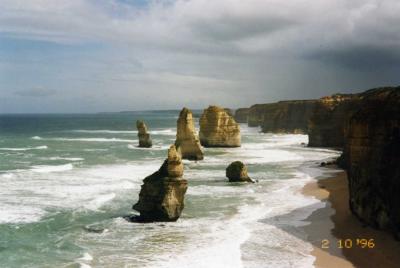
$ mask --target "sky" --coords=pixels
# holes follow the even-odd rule
[[[344,93],[359,92],[373,87],[400,85],[400,1],[394,0],[153,0],[0,0],[0,113],[76,113],[166,109],[179,109],[185,106],[196,110],[212,104],[235,108],[282,100],[316,98],[340,92]]]

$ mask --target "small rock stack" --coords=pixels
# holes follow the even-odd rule
[[[168,152],[168,157],[164,162],[158,171],[147,177],[143,180],[144,184],[141,186],[141,190],[139,194],[139,201],[132,208],[141,213],[137,220],[142,222],[165,221],[175,221],[179,218],[184,207],[184,197],[187,190],[187,180],[183,179],[183,166],[180,151],[176,149],[175,145],[172,144]]]
[[[247,167],[240,161],[234,161],[236,162],[232,162],[226,169],[226,177],[232,182],[254,182],[249,176],[247,173]]]
[[[139,146],[139,147],[148,148],[152,147],[152,141],[146,125],[143,121],[139,120],[137,120],[136,125],[138,130]]]
[[[247,171],[247,167],[240,161],[236,161],[234,162],[233,162],[227,167],[226,172],[226,177],[228,177],[229,181],[232,182],[250,182],[254,183],[254,182],[248,175]]]

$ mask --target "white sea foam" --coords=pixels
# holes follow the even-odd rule
[[[72,209],[97,210],[110,203],[119,195],[124,191],[137,192],[142,184],[142,179],[153,172],[158,169],[162,161],[149,161],[120,165],[98,166],[90,168],[73,168],[72,164],[53,166],[33,166],[31,170],[23,170],[7,171],[8,173],[2,175],[12,176],[12,180],[0,180],[0,205],[3,209],[0,213],[0,222],[32,222],[37,221],[47,214],[46,208],[59,209]],[[28,197],[29,203],[26,202]]]
[[[154,130],[149,130],[150,134],[159,135],[175,136],[176,134],[176,129],[169,128],[171,129]]]
[[[16,148],[0,148],[0,150],[7,151],[24,151],[35,150],[39,150],[48,149],[48,146],[44,145],[42,146],[32,147]]]
[[[80,262],[79,261],[80,268],[91,268],[91,266],[87,264]]]
[[[49,165],[40,165],[34,166],[32,167],[32,171],[40,173],[59,172],[71,170],[73,169],[73,165],[69,163],[70,164],[61,165],[57,165],[53,166]]]
[[[39,136],[34,136],[30,139],[36,140],[40,140],[43,139]]]
[[[120,142],[124,143],[131,142],[135,142],[135,140],[131,139],[127,139],[109,138],[65,138],[59,137],[61,138],[51,138],[47,140],[61,141],[65,141],[80,142]]]
[[[40,220],[41,217],[44,216],[46,212],[40,208],[29,206],[18,204],[8,204],[2,203],[0,213],[0,222],[1,224],[8,223],[21,223],[34,222]]]
[[[128,144],[127,147],[128,149],[135,150],[167,150],[169,147],[169,145],[153,145],[153,146],[149,148],[144,148],[136,146],[138,145]]]
[[[136,134],[139,132],[136,130],[104,130],[106,129],[100,130],[86,130],[83,129],[79,130],[73,130],[63,131],[66,132],[85,133],[92,133],[96,134],[97,133],[116,134]],[[171,128],[169,129],[161,129],[149,130],[150,134],[159,135],[176,135],[176,130]]]
[[[115,193],[109,193],[111,194],[107,194],[97,197],[94,199],[90,201],[86,204],[85,203],[84,207],[91,210],[95,210],[101,207],[101,206],[115,198]]]
[[[77,260],[85,261],[89,261],[93,260],[93,258],[89,253],[85,252],[83,256]]]
[[[15,177],[14,176],[14,174],[10,173],[4,173],[6,174],[2,174],[1,177],[8,179]]]
[[[50,157],[47,159],[52,160],[60,160],[75,161],[83,161],[84,159],[85,158],[75,157],[60,157],[56,156],[58,157]]]
[[[91,152],[102,151],[105,152],[103,151],[108,151],[108,149],[85,149],[82,151]]]
[[[137,130],[104,130],[106,129],[100,130],[87,130],[81,129],[83,130],[73,130],[63,131],[66,132],[85,133],[99,133],[116,134],[137,134]]]

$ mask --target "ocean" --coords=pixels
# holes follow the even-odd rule
[[[303,145],[309,140],[306,135],[264,134],[241,123],[242,148],[205,148],[205,160],[196,162],[184,161],[184,176],[190,184],[185,199],[185,208],[180,219],[172,223],[130,223],[122,217],[135,211],[130,208],[137,200],[143,178],[158,170],[166,156],[169,145],[174,143],[179,111],[155,111],[115,113],[60,115],[0,115],[0,267],[9,267],[197,267],[312,267],[314,259],[310,254],[312,247],[301,227],[309,223],[305,220],[313,211],[324,206],[319,200],[301,194],[302,187],[318,176],[329,176],[328,171],[318,168],[318,163],[338,156],[339,152],[326,149],[308,148]],[[240,160],[247,164],[250,177],[259,181],[254,184],[230,184],[225,176],[225,169],[232,161]],[[148,126],[153,140],[153,147],[148,149],[139,148],[135,124],[138,119],[144,120]]]

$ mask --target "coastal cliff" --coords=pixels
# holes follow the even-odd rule
[[[315,107],[318,100],[296,100],[292,101],[283,101],[270,105],[265,105],[263,120],[261,126],[263,132],[283,133],[306,134],[308,131],[308,122],[313,112]]]
[[[316,104],[312,113],[309,119],[308,130],[309,142],[308,147],[329,147],[342,148],[344,144],[345,127],[350,117],[360,106],[360,94],[337,94],[330,96],[321,98]]]
[[[395,88],[382,88],[370,90],[362,94],[361,108],[352,115],[348,124],[342,162],[347,169],[349,185],[350,200],[349,201],[352,212],[361,220],[367,224],[377,228],[390,229],[400,238],[400,132],[400,87]]]
[[[209,147],[240,147],[241,143],[240,126],[236,122],[233,117],[228,114],[223,108],[216,106],[210,106],[206,109],[205,109],[200,119],[200,141],[202,146]]]
[[[246,110],[242,108],[238,110],[236,117],[237,117],[241,120],[245,118],[247,119],[248,126],[253,127],[261,126],[262,132],[283,133],[307,133],[308,129],[308,122],[314,110],[318,100],[294,100],[292,101],[282,101],[274,103],[258,104],[252,106]]]
[[[235,117],[236,122],[241,123],[247,123],[248,119],[248,115],[249,115],[250,108],[240,108],[235,111],[234,119]]]

